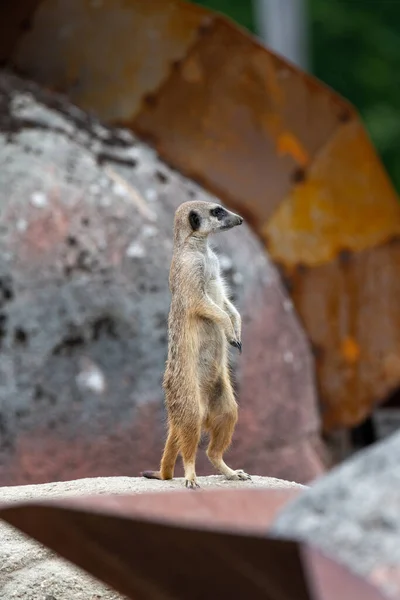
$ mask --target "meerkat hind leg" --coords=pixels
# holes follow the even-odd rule
[[[197,481],[195,467],[196,456],[201,434],[200,421],[198,424],[187,426],[181,426],[179,435],[180,451],[183,460],[185,483],[186,487],[190,489],[195,489],[200,487]]]
[[[179,442],[176,430],[172,426],[169,431],[163,454],[159,471],[144,471],[141,476],[151,479],[168,480],[173,479],[175,465],[179,450]]]
[[[162,459],[160,468],[161,478],[165,480],[172,479],[174,474],[175,465],[179,450],[179,441],[176,430],[171,427],[169,432]]]
[[[232,391],[229,386],[225,384],[222,388],[220,397],[214,401],[218,404],[209,415],[207,426],[210,433],[210,441],[207,450],[207,456],[214,467],[229,480],[250,480],[251,476],[246,473],[241,469],[235,470],[229,467],[223,459],[223,455],[230,445],[232,437],[237,420],[237,408]]]

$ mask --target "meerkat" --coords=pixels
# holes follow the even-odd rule
[[[233,470],[222,459],[230,444],[238,416],[238,409],[231,383],[228,360],[228,345],[235,347],[241,352],[241,318],[237,310],[228,298],[226,285],[221,274],[218,257],[209,245],[209,235],[241,225],[244,219],[217,204],[201,201],[189,201],[179,206],[175,213],[174,226],[174,248],[170,271],[169,282],[172,297],[168,321],[168,354],[163,383],[168,420],[168,434],[161,462],[160,471],[146,471],[141,474],[145,477],[164,480],[173,479],[176,460],[179,452],[183,460],[186,487],[193,489],[199,487],[196,477],[195,466],[196,455],[202,431],[206,431],[210,437],[207,455],[213,466],[229,480],[247,480],[251,477],[242,470]]]

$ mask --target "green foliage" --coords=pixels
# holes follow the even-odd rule
[[[313,68],[315,75],[351,101],[358,109],[377,148],[398,190],[400,191],[400,2],[389,0],[311,0],[310,5],[312,28]]]
[[[252,0],[196,0],[194,3],[219,12],[224,14],[242,26],[254,32],[254,23],[252,7]]]
[[[315,75],[353,103],[359,110],[374,143],[399,192],[400,192],[400,0],[309,0],[311,43],[313,71]],[[248,0],[199,0],[198,3],[223,13],[227,15],[251,31],[255,30],[252,9],[252,2]]]

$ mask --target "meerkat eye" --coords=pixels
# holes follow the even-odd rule
[[[223,218],[226,214],[226,211],[220,206],[218,206],[210,210],[210,215],[219,219]]]
[[[201,218],[199,214],[196,211],[192,210],[189,214],[189,222],[194,232],[200,228],[201,222]]]

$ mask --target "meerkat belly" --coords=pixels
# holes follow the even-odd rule
[[[217,378],[221,370],[221,366],[224,362],[226,342],[225,335],[221,326],[216,323],[206,319],[201,319],[199,326],[199,335],[200,339],[199,350],[199,366],[202,376],[202,380],[206,386]],[[207,282],[207,293],[212,300],[223,309],[223,297],[218,279],[212,279]]]
[[[200,339],[199,348],[199,367],[206,373],[216,370],[219,370],[224,354],[224,348],[225,342],[224,335],[220,327],[211,321],[203,319],[199,325],[199,334]]]

